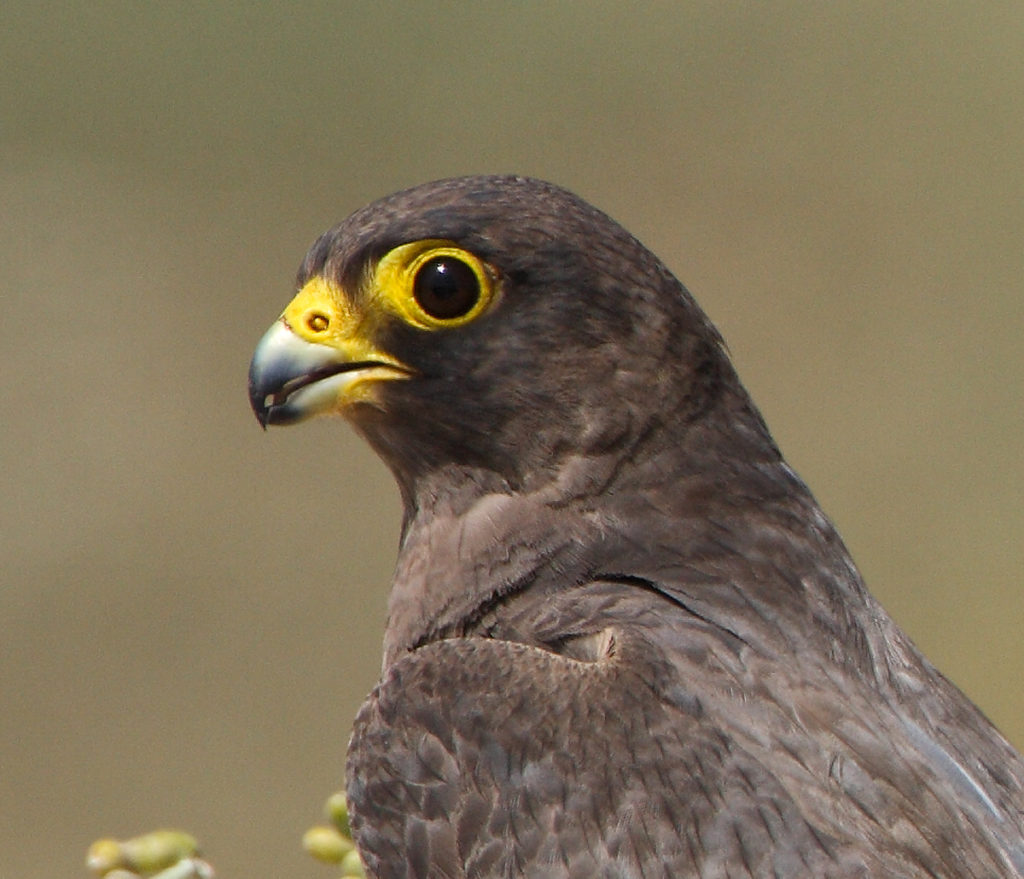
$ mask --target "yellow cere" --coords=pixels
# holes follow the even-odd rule
[[[422,329],[434,330],[462,326],[476,319],[494,304],[497,288],[495,271],[473,254],[449,241],[437,239],[425,239],[401,245],[388,252],[377,265],[370,280],[369,295],[380,302],[382,307],[395,314],[407,323]],[[423,309],[416,299],[414,292],[417,274],[427,262],[447,256],[462,263],[471,270],[479,286],[479,298],[470,310],[456,317],[444,319],[433,316]]]
[[[325,278],[318,276],[309,280],[283,312],[282,317],[293,333],[308,342],[328,346],[337,350],[341,360],[352,363],[371,362],[406,370],[401,361],[381,350],[375,345],[376,329],[380,317],[371,310],[353,302],[342,289]]]
[[[294,333],[307,341],[320,344],[335,344],[350,341],[358,335],[359,317],[349,299],[342,290],[320,275],[309,280],[296,295],[283,312],[282,317]]]
[[[339,411],[356,402],[376,402],[376,388],[382,380],[407,379],[413,371],[395,357],[378,347],[377,340],[381,314],[362,300],[353,301],[339,286],[320,276],[309,280],[296,295],[281,316],[291,333],[313,347],[312,351],[333,351],[330,355],[313,355],[321,366],[332,364],[351,364],[359,367],[348,370],[340,370],[301,389],[296,395],[311,414],[329,411]]]

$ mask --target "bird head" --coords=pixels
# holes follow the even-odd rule
[[[391,467],[408,499],[428,475],[458,467],[492,489],[517,491],[556,477],[573,458],[617,460],[642,438],[664,430],[678,433],[725,397],[746,400],[712,325],[683,287],[657,258],[610,218],[567,191],[537,180],[507,176],[461,178],[426,184],[388,197],[360,210],[315,242],[298,272],[296,296],[259,343],[249,373],[250,401],[261,425],[289,424],[318,414],[339,413],[352,422]]]

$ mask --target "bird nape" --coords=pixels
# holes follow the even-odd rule
[[[658,259],[611,219],[564,189],[520,176],[444,180],[400,192],[356,212],[313,244],[298,273],[296,296],[258,345],[249,373],[250,400],[261,424],[285,424],[322,412],[343,414],[392,468],[406,510],[385,635],[383,676],[357,716],[348,754],[347,785],[353,833],[369,874],[381,877],[1024,876],[1024,762],[979,710],[931,665],[868,593],[843,543],[803,483],[785,463],[726,355],[720,336],[688,292]]]

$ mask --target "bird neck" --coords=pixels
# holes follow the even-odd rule
[[[802,482],[784,462],[753,406],[736,396],[732,417],[657,425],[636,433],[628,444],[601,455],[568,454],[536,485],[512,487],[494,470],[451,465],[419,479],[406,499],[406,514],[390,603],[384,658],[385,667],[404,652],[433,640],[469,632],[484,612],[507,597],[530,590],[539,597],[608,575],[643,578],[683,596],[706,617],[731,630],[742,630],[749,643],[773,646],[782,623],[812,639],[855,645],[840,661],[865,668],[875,667],[887,629],[863,632],[863,619],[890,622],[869,597],[843,543]]]
[[[439,638],[463,632],[482,608],[508,594],[530,587],[553,560],[563,558],[592,538],[593,523],[586,520],[576,504],[558,504],[558,496],[565,500],[564,490],[550,484],[545,491],[514,492],[491,472],[454,467],[435,474],[434,480],[421,480],[416,498],[407,502],[400,547],[389,605],[389,619],[385,635],[384,664],[385,668],[403,652]]]

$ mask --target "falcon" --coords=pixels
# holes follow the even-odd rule
[[[560,187],[518,176],[477,176],[423,184],[362,208],[315,242],[298,271],[296,296],[258,344],[249,373],[250,400],[261,425],[289,424],[320,413],[343,414],[393,471],[405,505],[385,638],[382,677],[356,717],[346,766],[352,832],[369,874],[378,877],[983,877],[1024,875],[1024,762],[981,712],[927,661],[869,593],[834,527],[782,456],[736,374],[716,329],[666,266],[611,218]]]

